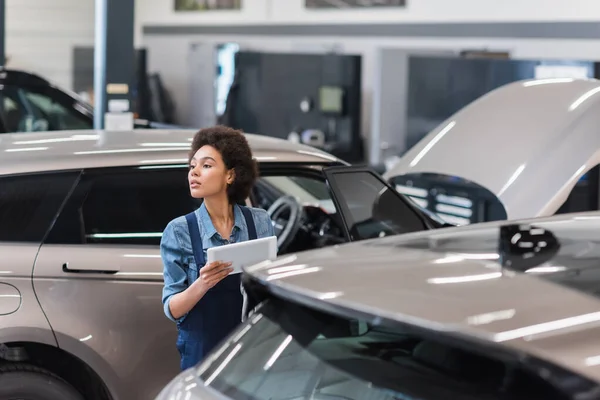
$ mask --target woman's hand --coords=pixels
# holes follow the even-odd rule
[[[205,292],[209,290],[226,277],[232,272],[233,268],[231,268],[232,262],[226,262],[216,261],[206,265],[200,269],[198,279],[193,283],[202,286],[202,291]]]
[[[189,312],[202,298],[209,290],[231,273],[233,269],[230,262],[222,262],[218,261],[206,265],[200,269],[198,279],[195,281],[185,290],[172,296],[169,302],[169,309],[173,317],[177,319],[180,318]]]

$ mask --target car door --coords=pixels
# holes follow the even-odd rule
[[[140,166],[131,168],[112,168],[86,171],[56,220],[41,249],[34,271],[35,289],[40,303],[55,333],[59,346],[75,355],[90,365],[120,398],[137,399],[153,398],[157,393],[179,370],[179,361],[176,349],[176,326],[164,316],[161,301],[163,277],[159,246],[162,231],[169,221],[195,209],[197,205],[189,195],[185,167],[169,168]]]
[[[33,267],[42,241],[58,211],[77,179],[78,171],[55,174],[38,173],[0,176],[0,343],[23,342],[42,343],[55,346],[56,342],[49,325],[38,303],[31,282]]]
[[[341,216],[349,239],[353,241],[439,228],[447,225],[433,214],[420,208],[397,191],[377,173],[368,167],[342,166],[335,166],[323,169],[325,176],[337,209]]]

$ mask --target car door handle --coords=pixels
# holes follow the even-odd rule
[[[94,274],[115,274],[119,271],[119,267],[103,269],[83,268],[73,268],[69,267],[69,263],[67,262],[62,265],[63,272],[67,273],[71,273]]]

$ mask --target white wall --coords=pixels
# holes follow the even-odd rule
[[[25,69],[34,72],[67,89],[72,89],[72,53],[73,47],[78,45],[87,46],[94,45],[94,0],[6,0],[6,54],[9,59],[7,67]]]
[[[432,22],[541,21],[594,21],[600,19],[600,1],[596,0],[421,0],[407,0],[407,7],[399,9],[343,10],[305,10],[303,0],[242,0],[242,11],[173,12],[174,0],[135,0],[138,4],[139,24],[163,25],[196,23],[208,25],[239,24],[266,24],[345,23],[373,23],[377,22],[412,23]]]
[[[269,13],[269,4],[279,2],[294,2],[298,0],[242,0],[243,11],[228,11],[190,12],[174,12],[174,0],[135,0],[136,8],[136,19],[139,25],[144,25],[149,24],[154,25],[175,24],[179,23],[184,24],[196,23],[216,25],[239,23],[238,24],[264,23]]]
[[[330,23],[363,23],[386,22],[402,23],[445,22],[524,21],[545,21],[596,20],[600,15],[600,3],[596,0],[477,0],[407,0],[407,8],[395,10],[382,10],[373,9],[367,10],[335,10],[326,12],[304,9],[304,0],[272,0],[270,18],[273,22],[290,24],[295,23],[315,23],[319,22]],[[246,0],[250,5],[253,0]]]

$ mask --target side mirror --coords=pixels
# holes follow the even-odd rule
[[[500,229],[498,250],[500,258],[499,260],[503,268],[519,272],[525,272],[530,269],[549,261],[557,254],[560,248],[560,244],[558,240],[552,232],[543,228],[538,227],[525,224],[512,224],[502,226]]]

